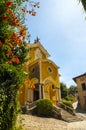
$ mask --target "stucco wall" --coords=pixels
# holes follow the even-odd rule
[[[86,90],[83,91],[82,87],[82,83],[85,83],[86,85],[86,76],[83,76],[78,78],[77,77],[76,81],[78,88],[78,93],[80,101],[81,107],[82,109],[86,109],[86,106],[84,96],[86,96]]]

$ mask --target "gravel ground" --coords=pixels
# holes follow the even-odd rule
[[[22,115],[22,123],[24,126],[25,130],[86,130],[86,120],[77,122],[74,122],[68,123],[61,120],[56,119],[52,118],[43,118],[35,116],[29,115]]]

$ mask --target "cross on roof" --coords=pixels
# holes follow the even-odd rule
[[[35,41],[34,39],[34,43],[40,42],[40,38],[39,40],[38,35]]]

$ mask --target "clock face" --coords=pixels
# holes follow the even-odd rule
[[[42,56],[40,49],[36,49],[35,54],[35,59],[41,58]]]

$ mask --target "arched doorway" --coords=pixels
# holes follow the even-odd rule
[[[46,98],[50,100],[51,100],[52,104],[55,105],[56,105],[57,101],[57,90],[55,86],[51,81],[47,80],[44,85],[44,98]]]

